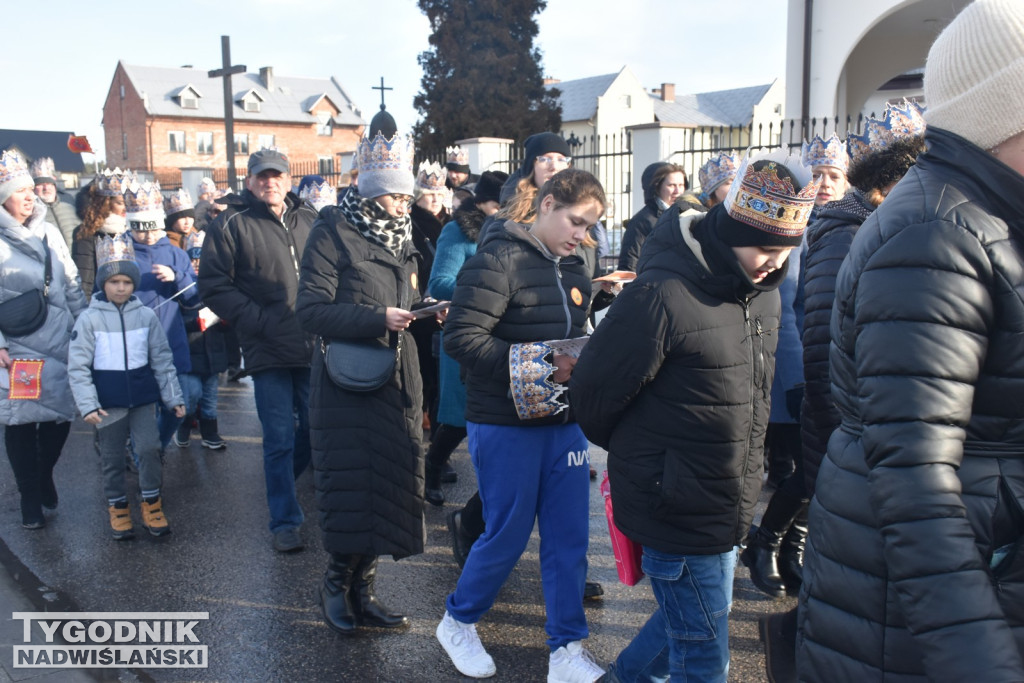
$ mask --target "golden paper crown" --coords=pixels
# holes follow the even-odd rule
[[[123,170],[116,168],[112,171],[108,168],[95,177],[96,192],[104,196],[108,196],[113,197],[122,196],[127,188],[134,183],[138,182],[135,173],[127,169]]]
[[[446,162],[463,166],[468,166],[469,160],[468,150],[463,150],[459,145],[446,148]]]
[[[441,193],[446,191],[447,169],[436,163],[427,161],[429,162],[421,162],[416,179],[416,188],[421,192],[428,192]]]
[[[871,118],[865,120],[863,134],[848,133],[847,143],[851,161],[856,162],[865,155],[888,148],[896,139],[924,134],[926,123],[923,115],[924,109],[918,104],[905,99],[901,104],[887,104],[882,120]]]
[[[126,217],[131,230],[155,230],[164,228],[163,222],[165,215],[163,208],[163,197],[161,193],[159,183],[146,181],[142,183],[135,182],[126,189],[124,196],[126,211]]]
[[[797,157],[778,152],[753,158],[749,152],[738,169],[737,175],[724,202],[728,213],[732,218],[771,234],[786,238],[798,238],[802,235],[814,206],[814,201],[822,178],[813,179]],[[779,178],[778,166],[784,166],[800,183],[807,182],[801,188],[797,189],[789,178]]]
[[[845,173],[848,169],[849,159],[845,143],[834,132],[826,141],[817,135],[809,142],[803,144],[802,151],[802,164],[810,169],[816,166],[828,166],[840,169]]]

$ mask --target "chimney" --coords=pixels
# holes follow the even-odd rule
[[[265,67],[261,67],[259,71],[260,75],[260,79],[263,83],[265,88],[270,92],[273,92],[274,86],[273,71],[272,67],[269,66]]]
[[[662,101],[669,103],[675,102],[675,83],[662,83],[660,94]]]
[[[561,81],[560,79],[549,77],[545,77],[543,80],[543,84],[546,86],[560,83]]]

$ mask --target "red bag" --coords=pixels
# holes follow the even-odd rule
[[[605,509],[619,580],[623,583],[630,586],[635,585],[645,576],[641,566],[642,550],[641,545],[630,539],[618,529],[614,522],[608,473],[606,470],[599,488],[605,500]]]

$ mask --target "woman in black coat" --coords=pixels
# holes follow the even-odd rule
[[[1024,381],[1024,256],[1024,103],[1018,87],[1008,99],[1003,84],[1024,78],[1024,4],[999,0],[977,0],[949,25],[931,48],[924,77],[928,149],[859,230],[838,277],[831,323],[831,378],[841,423],[830,439],[811,504],[797,647],[799,675],[803,681],[1024,681]]]
[[[347,635],[361,625],[399,628],[408,624],[406,617],[390,612],[373,594],[378,555],[389,555],[398,559],[421,553],[424,546],[421,383],[415,342],[407,329],[414,316],[409,310],[419,298],[415,285],[419,256],[413,245],[407,212],[413,189],[411,140],[395,134],[389,139],[381,133],[360,143],[360,189],[347,194],[339,207],[326,207],[313,227],[303,255],[296,313],[306,330],[319,336],[311,367],[310,414],[312,454],[323,543],[331,558],[319,593],[321,608],[328,627]],[[331,340],[376,341],[386,346],[396,334],[398,341],[397,362],[392,375],[375,391],[344,390],[328,377],[323,349]],[[400,171],[387,167],[387,159],[379,158],[382,148],[408,162]],[[381,128],[376,116],[370,130]]]

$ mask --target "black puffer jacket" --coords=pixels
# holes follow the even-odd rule
[[[519,426],[540,426],[574,421],[570,409],[549,417],[523,421],[519,419],[510,392],[509,353],[512,344],[572,338],[583,336],[591,292],[591,276],[580,257],[574,255],[559,259],[542,248],[523,226],[510,221],[490,233],[475,255],[467,261],[459,272],[443,338],[445,352],[460,363],[466,375],[467,401],[466,420],[478,423]]]
[[[799,675],[803,681],[1024,681],[1024,432],[1024,299],[1024,178],[981,149],[946,131],[930,128],[925,135],[929,148],[861,228],[838,276],[832,326],[831,374],[842,425],[830,440],[811,507],[800,614]],[[1001,562],[994,550],[1005,547],[1010,551]]]
[[[294,313],[299,276],[299,263],[313,222],[317,216],[313,208],[289,192],[286,198],[286,208],[281,220],[265,204],[247,190],[240,195],[231,195],[221,200],[228,207],[206,229],[197,284],[203,302],[236,330],[244,355],[246,370],[251,373],[270,368],[308,367],[312,350],[312,337],[301,327]]]
[[[806,234],[807,249],[801,260],[804,300],[804,317],[802,338],[805,390],[800,416],[802,454],[808,497],[813,496],[815,480],[831,434],[839,424],[839,415],[832,399],[829,371],[830,322],[835,294],[836,277],[859,227],[875,208],[859,190],[851,189],[841,200],[825,204],[817,220],[808,227]]]
[[[639,277],[622,291],[584,349],[570,381],[577,418],[589,440],[607,449],[616,525],[633,540],[670,554],[715,554],[730,551],[748,532],[761,486],[764,436],[768,420],[780,315],[778,287],[787,271],[778,270],[757,286],[742,272],[730,250],[717,240],[713,223],[723,209],[716,208],[706,215],[693,211],[682,214],[675,206],[660,219],[641,258]]]
[[[654,174],[660,168],[669,164],[659,161],[648,165],[643,172],[641,178],[641,186],[643,193],[644,205],[627,223],[621,239],[618,266],[618,270],[635,271],[640,255],[641,248],[653,229],[659,218],[664,212],[659,203],[652,184]]]
[[[411,335],[403,331],[397,371],[387,384],[372,392],[350,392],[337,387],[327,376],[319,344],[314,354],[311,374],[310,417],[313,466],[324,548],[333,553],[392,556],[396,559],[421,553],[424,545],[421,385],[416,347]],[[386,307],[408,308],[418,295],[413,286],[419,259],[413,244],[408,244],[399,258],[362,236],[348,223],[338,207],[325,207],[314,227],[303,256],[297,314],[306,330],[326,339],[379,339],[382,344],[389,342],[385,323]]]

